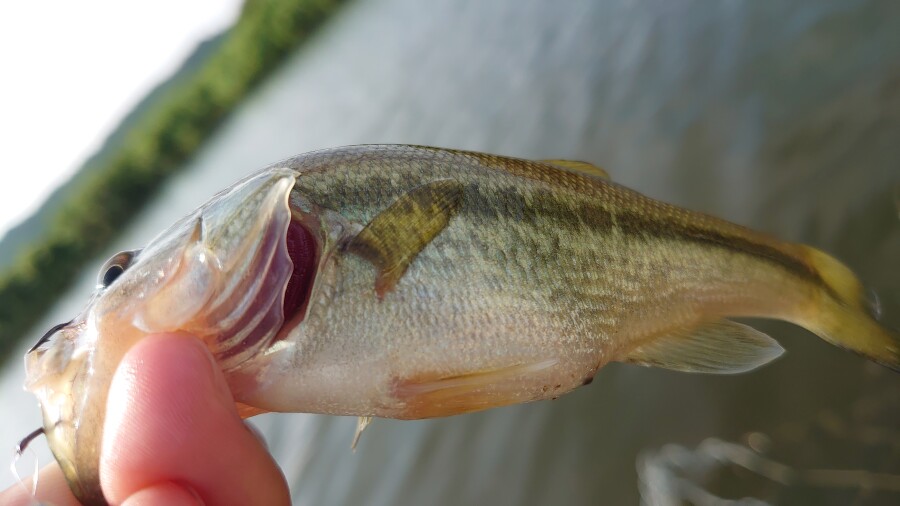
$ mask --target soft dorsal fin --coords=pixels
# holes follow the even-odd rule
[[[673,333],[651,340],[630,351],[623,361],[646,366],[652,366],[687,372],[696,372],[722,374],[729,374],[745,372],[770,362],[782,354],[784,350],[776,341],[767,335],[748,326],[727,320],[719,320],[681,329]]]
[[[559,160],[550,159],[546,160],[541,160],[545,163],[551,164],[567,171],[581,173],[600,178],[607,181],[611,180],[609,174],[603,169],[587,162],[568,160]]]
[[[348,243],[347,250],[371,262],[378,271],[375,284],[376,292],[380,299],[395,286],[417,254],[437,236],[448,224],[459,208],[463,193],[463,185],[455,180],[445,179],[422,185],[403,195],[387,208],[376,216]]]

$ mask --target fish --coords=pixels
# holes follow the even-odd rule
[[[598,370],[613,361],[687,372],[726,374],[746,372],[778,358],[784,350],[773,338],[734,318],[757,317],[789,321],[840,347],[900,371],[900,333],[881,324],[861,281],[842,262],[810,246],[784,241],[711,216],[654,200],[613,182],[605,170],[586,162],[566,160],[534,161],[434,147],[398,145],[365,145],[314,151],[270,165],[221,192],[139,249],[116,254],[101,267],[95,290],[84,310],[69,322],[53,327],[26,355],[26,388],[38,396],[43,414],[43,430],[74,494],[86,504],[105,504],[99,482],[99,454],[109,383],[123,355],[144,336],[165,332],[185,332],[203,341],[226,377],[241,417],[267,412],[306,412],[360,417],[359,432],[375,417],[413,420],[463,414],[501,406],[555,398],[591,382]]]

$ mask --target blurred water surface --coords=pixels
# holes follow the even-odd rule
[[[783,2],[589,1],[548,2],[539,0],[469,1],[357,0],[346,9],[242,105],[184,172],[173,179],[111,251],[139,246],[214,193],[254,169],[303,151],[346,144],[385,142],[429,144],[534,158],[587,159],[607,168],[615,180],[650,195],[824,249],[845,261],[879,294],[888,324],[900,328],[900,225],[894,196],[900,179],[900,3],[884,0]],[[900,377],[823,343],[809,333],[786,324],[764,322],[758,327],[778,338],[789,352],[783,359],[754,373],[732,377],[697,376],[612,364],[599,373],[592,385],[557,400],[438,420],[410,422],[375,420],[354,454],[349,450],[355,419],[309,415],[266,415],[256,419],[291,483],[295,504],[636,504],[639,500],[638,463],[655,459],[665,444],[676,443],[691,449],[709,436],[742,443],[750,432],[766,435],[771,457],[799,467],[853,469],[900,475]],[[724,494],[748,494],[783,503],[890,504],[900,496],[861,487],[774,487],[741,473],[698,480]],[[20,390],[24,372],[15,362],[0,377],[2,442],[9,446],[40,423],[35,399]],[[49,314],[44,327],[69,318],[83,305],[95,279],[92,268]],[[645,499],[678,496],[682,491],[661,483],[644,483]]]

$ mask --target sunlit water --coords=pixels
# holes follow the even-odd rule
[[[708,212],[832,252],[852,266],[880,294],[888,322],[900,327],[900,228],[892,192],[900,180],[900,2],[810,1],[801,6],[770,2],[492,1],[362,0],[350,5],[239,109],[183,173],[175,178],[109,252],[140,245],[218,190],[254,169],[305,150],[348,144],[380,142],[417,143],[480,150],[525,157],[586,159],[607,167],[615,180],[652,196]],[[592,385],[557,400],[432,421],[408,422],[375,420],[354,454],[349,450],[355,419],[309,415],[268,415],[256,419],[290,481],[296,504],[636,504],[640,498],[636,462],[670,442],[692,447],[708,436],[738,441],[749,431],[771,432],[831,413],[840,418],[874,393],[896,400],[900,378],[827,345],[791,325],[766,323],[759,327],[779,338],[788,350],[786,357],[760,371],[736,377],[695,376],[613,364],[599,373]],[[24,372],[17,361],[1,377],[0,442],[9,447],[40,423],[35,399],[20,390]],[[92,268],[50,313],[28,342],[52,324],[70,318],[84,302],[96,276]],[[834,457],[827,465],[900,473],[899,450],[885,460],[849,463]],[[874,421],[900,433],[900,416],[894,403]],[[37,442],[42,461],[49,462],[49,451]],[[0,487],[12,482],[11,476],[0,473]]]

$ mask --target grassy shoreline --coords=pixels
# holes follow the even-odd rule
[[[267,75],[335,11],[343,0],[247,0],[239,19],[216,50],[196,72],[161,98],[157,107],[140,118],[121,145],[97,167],[91,167],[93,175],[77,188],[54,215],[45,235],[22,252],[11,266],[0,275],[0,366],[10,357],[22,338],[43,315],[45,310],[70,286],[87,261],[100,253],[151,198],[167,177],[180,170],[229,113]]]

